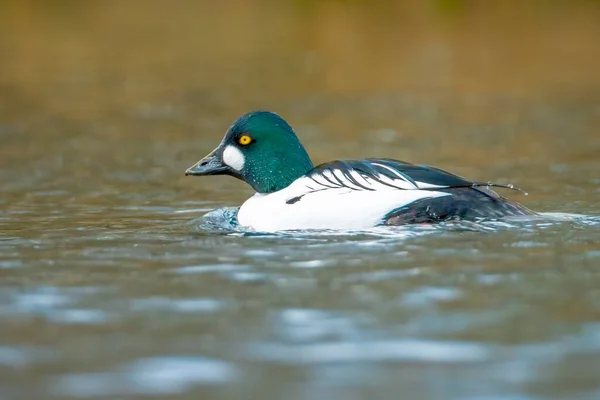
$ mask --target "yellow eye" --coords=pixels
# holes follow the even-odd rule
[[[242,135],[238,140],[239,144],[244,146],[250,144],[252,140],[250,136],[246,135]]]

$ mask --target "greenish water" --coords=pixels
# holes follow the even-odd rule
[[[593,2],[541,10],[484,9],[453,6],[450,17],[423,6],[365,11],[359,3],[343,2],[305,8],[289,5],[274,8],[240,2],[232,8],[201,3],[175,9],[151,1],[143,13],[131,5],[103,7],[95,3],[54,12],[27,3],[7,9],[0,18],[0,145],[0,399],[260,398],[287,399],[595,399],[600,397],[600,82],[598,4]],[[380,229],[370,231],[253,235],[228,229],[224,207],[237,207],[253,192],[241,182],[227,177],[184,178],[184,170],[217,145],[227,126],[245,110],[271,108],[290,122],[316,163],[332,159],[381,156],[434,165],[474,179],[512,183],[530,194],[505,193],[543,216],[519,221]]]

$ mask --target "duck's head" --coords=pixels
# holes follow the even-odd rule
[[[259,193],[271,193],[289,186],[292,182],[312,169],[313,165],[307,153],[289,124],[277,114],[266,111],[255,111],[242,116],[228,129],[220,145],[208,155],[186,170],[185,174],[195,176],[218,175],[230,175],[245,181]]]

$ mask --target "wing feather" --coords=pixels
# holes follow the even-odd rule
[[[379,189],[416,190],[434,191],[444,189],[467,187],[498,187],[521,190],[510,185],[502,185],[486,182],[470,181],[460,176],[435,167],[410,163],[392,159],[378,158],[376,159],[350,160],[338,160],[319,165],[307,173],[305,177],[311,179],[311,185],[304,186],[310,191],[303,194],[330,189],[340,189],[344,188],[354,191],[375,191]]]
[[[319,185],[328,188],[347,188],[353,190],[367,190],[372,191],[381,185],[395,189],[405,190],[431,189],[473,185],[472,182],[467,181],[462,178],[438,169],[426,167],[395,160],[383,159],[366,159],[364,160],[341,160],[319,165],[309,172],[307,176]]]

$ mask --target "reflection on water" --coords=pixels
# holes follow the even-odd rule
[[[33,2],[0,3],[0,398],[275,398],[298,399],[328,398],[435,399],[600,399],[600,177],[600,102],[599,3],[586,1],[472,3],[465,1],[382,2],[195,2],[174,7],[162,2]],[[362,232],[284,232],[276,234],[248,233],[235,224],[236,207],[253,193],[242,182],[222,177],[198,179],[183,176],[185,168],[216,146],[227,126],[241,113],[256,108],[276,110],[294,126],[316,164],[336,158],[389,157],[438,166],[474,179],[515,185],[530,193],[510,197],[541,213],[538,218],[375,229]]]

